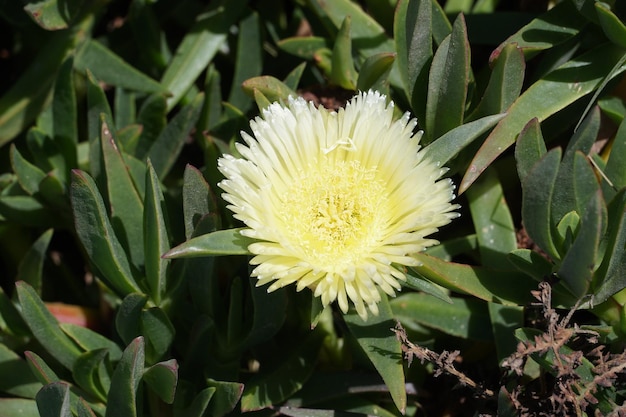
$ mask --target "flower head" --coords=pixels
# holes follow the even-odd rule
[[[438,162],[425,159],[419,144],[422,132],[413,133],[418,122],[407,114],[398,120],[393,121],[393,103],[387,105],[385,95],[370,91],[356,96],[337,112],[319,108],[301,98],[289,98],[287,106],[275,102],[263,111],[263,115],[249,122],[254,136],[241,132],[245,143],[236,145],[241,158],[225,155],[217,163],[226,178],[219,185],[225,192],[223,196],[236,217],[248,227],[240,232],[259,241],[248,246],[254,256],[250,262],[255,267],[251,275],[258,278],[257,286],[271,283],[268,292],[295,283],[298,291],[309,286],[325,306],[337,300],[342,311],[347,312],[351,300],[362,319],[367,317],[366,305],[373,314],[378,314],[379,288],[392,297],[401,287],[399,281],[406,279],[402,266],[420,265],[412,255],[438,242],[427,237],[456,217],[452,182],[440,177],[447,171]]]

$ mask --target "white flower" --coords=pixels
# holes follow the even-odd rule
[[[236,144],[242,159],[227,154],[217,162],[226,179],[218,185],[225,191],[223,195],[235,217],[247,225],[241,234],[259,240],[248,247],[255,256],[249,262],[256,266],[251,275],[258,278],[257,286],[271,283],[267,292],[295,283],[298,291],[310,286],[325,306],[336,300],[344,313],[348,311],[350,299],[361,318],[367,319],[366,305],[373,314],[378,314],[379,288],[392,297],[401,288],[399,280],[406,280],[402,267],[420,265],[412,255],[438,242],[427,237],[459,215],[453,211],[459,206],[451,204],[454,187],[449,179],[439,179],[447,171],[436,162],[425,159],[419,145],[422,132],[413,133],[417,122],[407,114],[393,122],[393,103],[386,105],[385,95],[370,91],[356,96],[337,112],[319,108],[301,98],[289,98],[287,106],[274,102],[250,123],[254,137],[242,132],[246,145]]]

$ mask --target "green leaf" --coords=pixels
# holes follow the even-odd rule
[[[264,96],[262,92],[261,93],[258,89],[254,89],[254,99],[260,112],[269,107],[272,103]]]
[[[488,170],[466,193],[469,202],[469,206],[478,241],[481,260],[480,264],[486,267],[497,269],[508,269],[510,265],[505,255],[517,248],[517,242],[515,226],[505,198],[503,189],[497,174],[494,170]]]
[[[133,293],[126,296],[123,300],[118,310],[115,320],[115,326],[117,331],[124,343],[130,344],[135,338],[141,334],[141,325],[142,311],[147,301],[147,296],[141,293]]]
[[[515,150],[515,157],[518,175],[522,183],[523,183],[534,165],[546,154],[547,150],[542,134],[539,122],[537,118],[532,118],[526,125],[520,133],[517,140]]]
[[[452,297],[450,303],[439,300],[426,294],[416,293],[407,293],[390,300],[393,316],[402,323],[417,323],[440,331],[447,334],[461,338],[491,342],[493,338],[492,329],[483,325],[490,319],[486,303],[480,300],[466,298]]]
[[[626,48],[626,27],[618,17],[610,10],[610,6],[608,4],[601,2],[595,2],[594,4],[597,14],[599,23],[602,29],[611,42],[623,48]]]
[[[495,343],[498,363],[517,351],[518,341],[514,334],[515,330],[521,327],[525,324],[524,317],[524,308],[521,306],[507,306],[495,303],[488,303],[488,308],[493,336]]]
[[[233,229],[221,230],[196,237],[189,240],[177,246],[166,253],[164,257],[173,259],[177,258],[194,257],[224,255],[249,255],[248,246],[257,241],[241,234],[242,228]]]
[[[602,303],[612,295],[626,287],[626,252],[623,251],[626,244],[626,189],[622,189],[611,202],[608,207],[608,220],[607,233],[603,240],[606,242],[606,248],[602,262],[595,275],[594,280],[595,291],[592,300],[592,305],[596,305]]]
[[[191,404],[184,408],[180,407],[179,409],[175,404],[173,416],[175,417],[201,417],[205,416],[205,412],[216,390],[214,387],[209,387],[204,389],[197,394],[193,400]]]
[[[203,174],[196,168],[190,165],[186,165],[184,173],[183,188],[183,211],[185,227],[185,235],[187,239],[190,239],[197,227],[204,218],[208,216],[217,220],[217,205],[209,185],[204,178]]]
[[[574,186],[574,192],[576,207],[576,212],[582,216],[586,209],[588,202],[593,199],[595,194],[600,190],[600,184],[599,184],[593,167],[589,161],[586,155],[579,151],[574,154],[573,168]]]
[[[242,395],[244,388],[244,383],[221,381],[217,381],[210,379],[207,380],[207,386],[215,388],[215,393],[209,405],[210,415],[217,416],[223,416],[232,412],[232,411],[239,401]]]
[[[404,85],[404,90],[411,103],[412,110],[419,120],[425,120],[426,102],[425,98],[428,92],[428,73],[433,55],[432,11],[433,7],[430,0],[411,1],[403,0],[398,3],[395,14],[394,25],[394,39],[396,44],[398,68]]]
[[[506,116],[506,114],[499,114],[482,118],[459,126],[446,133],[424,148],[425,156],[444,165],[456,156],[462,150],[473,141],[478,138]]]
[[[451,303],[452,301],[447,292],[441,287],[433,283],[414,271],[411,273],[406,273],[406,282],[401,282],[402,285],[423,292],[427,294],[435,297],[447,303]]]
[[[507,256],[509,261],[519,270],[532,277],[538,282],[540,282],[549,277],[552,272],[552,263],[536,252],[529,249],[517,249],[510,252]]]
[[[215,11],[201,15],[179,45],[160,82],[171,94],[167,101],[168,111],[172,109],[186,93],[204,70],[226,40],[231,26],[244,8],[242,0],[227,2]]]
[[[263,50],[260,19],[256,12],[252,12],[246,17],[242,19],[239,24],[239,34],[237,40],[237,49],[235,67],[230,93],[227,101],[239,109],[245,110],[249,108],[250,103],[250,99],[244,92],[242,88],[242,83],[249,78],[257,76],[261,74],[263,69]]]
[[[87,120],[87,126],[89,142],[89,165],[90,173],[100,186],[105,186],[105,176],[103,163],[101,137],[102,135],[102,115],[104,115],[106,121],[109,126],[114,126],[111,109],[106,96],[96,79],[88,71],[87,84],[87,103],[88,107]]]
[[[42,286],[42,275],[44,262],[47,256],[47,250],[55,230],[49,229],[36,240],[20,262],[16,279],[16,281],[23,281],[30,285],[37,294],[41,294]]]
[[[69,384],[59,381],[47,385],[42,388],[37,395],[36,398],[38,409],[41,417],[72,417],[72,414],[70,406]]]
[[[141,397],[139,389],[144,368],[144,342],[142,337],[138,337],[131,342],[125,350],[112,375],[111,386],[108,397],[105,417],[137,417],[143,415],[141,409],[142,401],[137,402]]]
[[[163,180],[178,158],[186,139],[198,120],[204,100],[204,95],[200,93],[174,117],[161,133],[151,146],[147,156],[151,162],[158,177]]]
[[[269,371],[253,376],[245,386],[241,400],[241,410],[245,412],[259,410],[281,402],[288,398],[300,389],[313,372],[316,361],[324,336],[322,332],[314,329],[305,340],[291,351],[282,355],[282,359],[277,367]]]
[[[21,308],[20,312],[24,320],[30,328],[34,336],[45,349],[49,353],[64,366],[68,369],[72,369],[74,363],[81,352],[69,337],[65,335],[59,327],[58,322],[46,307],[32,287],[23,282],[16,282],[16,289],[18,298]]]
[[[101,373],[107,373],[106,363],[108,352],[106,349],[97,349],[82,353],[77,359],[72,370],[72,375],[75,382],[83,389],[96,397],[102,402],[106,402],[107,393],[110,387],[102,384]],[[110,382],[107,374],[106,381]]]
[[[142,131],[133,155],[141,159],[145,158],[148,153],[150,148],[159,136],[167,124],[167,120],[166,116],[167,110],[167,104],[165,96],[159,94],[155,94],[148,97],[143,103],[137,116],[137,123],[142,126]]]
[[[11,376],[0,379],[0,392],[14,396],[26,398],[34,398],[42,385],[34,376],[31,371],[27,362],[16,353],[3,344],[0,344],[0,368],[5,376]],[[0,417],[3,416],[2,411],[0,411]],[[3,405],[0,405],[0,410],[2,410]]]
[[[145,262],[145,271],[147,283],[150,290],[152,300],[156,305],[160,304],[166,290],[166,275],[168,266],[170,261],[161,257],[170,247],[168,231],[166,225],[166,211],[165,202],[158,178],[149,160],[146,178],[146,191],[144,203],[144,240]]]
[[[133,92],[121,87],[115,87],[114,106],[114,118],[116,123],[115,127],[118,132],[118,139],[120,139],[120,130],[135,123],[136,117],[136,94]],[[123,148],[129,153],[128,147]],[[120,140],[123,144],[126,142]]]
[[[428,86],[428,92],[425,119],[425,138],[428,143],[462,124],[465,110],[467,94],[470,76],[470,54],[466,28],[464,18],[460,14],[455,22],[450,37],[443,41],[435,53],[430,70]]]
[[[344,18],[337,35],[333,49],[332,56],[330,82],[348,90],[355,90],[357,75],[352,56],[352,43],[350,35],[351,27],[351,19],[349,15]]]
[[[305,61],[296,67],[291,71],[287,75],[284,79],[283,82],[286,86],[292,90],[296,90],[298,86],[303,73],[307,65]]]
[[[540,15],[507,39],[492,53],[491,60],[495,59],[506,46],[510,44],[516,44],[528,59],[540,52],[544,50],[549,49],[566,41],[577,35],[588,22],[585,18],[581,16],[573,6],[571,1],[566,1],[558,3],[547,12]]]
[[[243,83],[242,87],[247,94],[253,97],[254,95],[254,91],[257,90],[263,94],[270,102],[275,102],[286,101],[289,96],[297,97],[297,93],[290,88],[281,81],[271,76],[259,76],[247,80]]]
[[[44,360],[35,353],[30,351],[25,351],[24,354],[30,369],[33,374],[37,379],[40,383],[46,385],[55,382],[60,381],[59,377],[55,374],[53,370],[46,364]]]
[[[46,176],[45,172],[35,165],[26,160],[17,149],[14,144],[11,144],[10,150],[11,166],[21,187],[30,195],[34,195],[38,193],[40,184]]]
[[[15,195],[17,196],[0,196],[0,215],[9,220],[22,224],[32,226],[48,228],[59,224],[59,218],[54,216],[47,207],[43,205],[35,198],[28,196]]]
[[[579,298],[587,294],[591,282],[592,276],[597,266],[595,264],[599,245],[606,223],[606,208],[603,203],[601,192],[599,190],[589,202],[581,219],[581,225],[580,230],[568,252],[564,256],[558,271],[557,275],[564,280],[566,286],[571,290],[573,295]]]
[[[172,359],[167,361],[158,363],[146,369],[143,375],[143,379],[154,393],[155,392],[166,404],[172,404],[174,400],[178,378],[178,365],[175,359]]]
[[[45,43],[39,46],[37,55],[32,59],[32,63],[24,70],[20,72],[19,80],[11,82],[11,88],[0,97],[0,146],[10,141],[33,122],[39,114],[49,95],[58,69],[81,35],[80,29],[76,32],[70,30],[49,34]]]
[[[144,336],[146,348],[145,349],[146,363],[153,364],[162,359],[168,353],[176,332],[174,327],[167,315],[163,310],[157,307],[153,307],[141,312],[140,330],[140,334]]]
[[[522,185],[523,194],[522,209],[522,216],[527,233],[536,244],[554,260],[559,260],[561,257],[552,238],[552,218],[551,214],[552,200],[561,158],[561,148],[555,148],[550,151],[538,162],[531,169]]]
[[[117,238],[109,221],[102,198],[93,179],[83,172],[75,169],[72,173],[71,197],[76,229],[77,234],[89,258],[102,274],[101,278],[105,280],[115,291],[122,295],[137,292],[141,292],[133,277],[130,264],[122,246]]]
[[[423,265],[413,268],[428,279],[444,287],[461,293],[468,294],[487,301],[499,302],[503,304],[524,304],[530,301],[530,292],[536,288],[536,281],[522,274],[518,274],[510,270],[495,270],[482,267],[448,262],[419,252],[415,257]]]
[[[376,316],[370,316],[367,321],[363,321],[353,309],[343,316],[349,330],[374,366],[386,385],[396,406],[401,413],[405,413],[407,402],[404,373],[402,361],[402,351],[400,342],[392,331],[395,325],[392,310],[386,296],[382,293],[381,300],[378,306],[380,313]],[[433,297],[428,297],[432,300],[438,300]]]
[[[245,339],[242,343],[243,348],[250,348],[268,340],[276,334],[281,328],[286,319],[288,299],[286,292],[279,290],[268,294],[266,288],[257,286],[253,279],[249,279],[248,283],[250,287],[254,312],[251,316],[252,318],[250,327]]]
[[[122,352],[118,344],[98,333],[85,327],[69,323],[61,323],[60,326],[63,331],[79,346],[85,351],[104,349],[108,350],[109,358],[113,361],[117,361],[121,358]]]
[[[525,71],[525,65],[524,58],[522,53],[515,44],[508,44],[502,51],[495,62],[489,82],[477,107],[467,119],[471,120],[488,115],[501,113],[505,112],[518,97],[523,86]]]
[[[49,0],[28,3],[24,7],[24,11],[43,29],[50,31],[65,29],[72,23],[79,13],[84,4],[82,0],[67,1]]]
[[[607,75],[616,76],[621,70],[613,72],[613,68],[623,55],[622,51],[612,45],[602,45],[567,62],[532,85],[513,103],[509,109],[506,117],[501,120],[485,141],[480,149],[473,159],[459,187],[461,194],[469,187],[491,162],[507,149],[514,142],[516,137],[523,128],[535,116],[540,122],[597,88]]]
[[[96,78],[108,84],[133,90],[149,93],[163,93],[167,91],[165,87],[133,67],[105,46],[93,39],[86,42],[78,51],[75,57],[75,68],[82,72],[90,71]]]
[[[60,69],[54,85],[54,92],[52,104],[52,118],[55,142],[57,142],[68,168],[77,166],[77,161],[76,146],[78,142],[78,129],[77,102],[74,84],[73,57],[70,57],[65,60]],[[67,173],[63,172],[63,178],[66,178]]]
[[[109,126],[103,118],[101,128],[101,143],[105,174],[111,225],[122,246],[128,254],[130,262],[137,268],[144,264],[143,225],[143,201],[132,178],[127,165]]]
[[[361,66],[358,76],[356,87],[357,90],[364,91],[371,90],[369,89],[380,91],[388,90],[388,86],[387,77],[395,61],[396,54],[390,53],[381,53],[370,56],[366,59]]]
[[[18,398],[0,398],[0,417],[14,417],[18,416],[23,417],[40,417],[36,402],[33,400]]]
[[[315,53],[322,49],[331,50],[332,45],[329,39],[325,37],[311,36],[299,36],[297,37],[293,37],[282,39],[277,42],[277,46],[284,51],[288,53],[304,60],[312,61],[315,57]]]
[[[615,196],[617,191],[626,187],[626,118],[621,123],[615,135],[604,171],[604,173],[612,183],[612,187],[603,182],[603,191],[608,202]]]

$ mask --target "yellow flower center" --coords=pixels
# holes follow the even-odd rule
[[[296,180],[283,198],[282,217],[291,244],[302,251],[303,257],[313,265],[321,269],[341,267],[351,264],[380,240],[379,232],[384,221],[386,197],[384,183],[376,178],[376,168],[365,168],[357,161],[344,162],[344,161],[321,164],[309,170]]]

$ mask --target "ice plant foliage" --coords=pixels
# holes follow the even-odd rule
[[[427,237],[456,217],[452,182],[441,178],[446,171],[438,162],[425,159],[419,144],[422,131],[413,134],[417,123],[408,113],[398,120],[393,121],[393,103],[387,104],[385,95],[373,91],[358,94],[337,112],[319,108],[301,98],[289,98],[287,106],[275,102],[249,124],[254,136],[241,132],[246,145],[237,143],[240,159],[227,154],[219,160],[219,168],[226,178],[219,185],[225,192],[223,196],[236,218],[245,223],[244,235],[259,240],[248,247],[255,256],[249,261],[255,266],[252,275],[258,278],[257,286],[271,283],[268,292],[296,282],[298,292],[309,286],[326,306],[336,300],[343,313],[348,312],[350,299],[361,318],[367,319],[366,305],[373,314],[378,314],[379,288],[392,297],[401,287],[399,281],[406,279],[402,267],[419,265],[412,255],[438,242]]]

